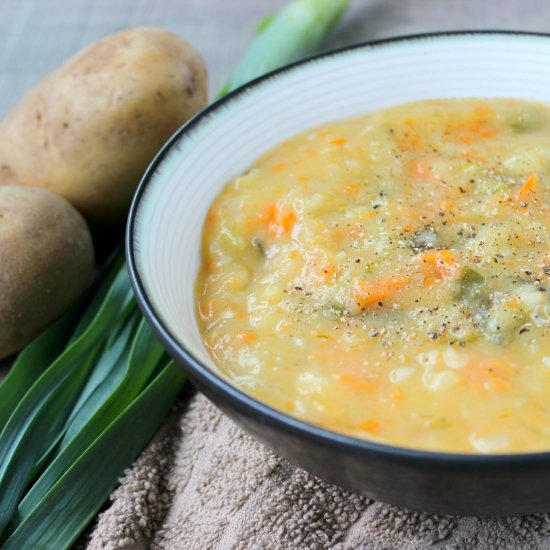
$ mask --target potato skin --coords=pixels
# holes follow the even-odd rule
[[[104,229],[125,221],[133,193],[145,169],[159,149],[178,127],[207,104],[207,77],[205,65],[200,55],[193,47],[171,32],[152,28],[136,28],[119,32],[95,43],[75,55],[32,90],[13,110],[0,128],[0,183],[8,182],[49,189],[63,196],[77,208],[94,228]]]
[[[19,350],[73,303],[91,281],[94,267],[94,254],[90,232],[83,217],[64,199],[47,190],[19,186],[5,185],[0,187],[0,360]]]

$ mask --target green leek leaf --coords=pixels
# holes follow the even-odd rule
[[[100,271],[96,279],[96,283],[92,289],[94,293],[92,298],[85,311],[82,315],[71,338],[71,342],[75,341],[77,338],[83,334],[95,317],[102,305],[114,281],[117,276],[125,266],[123,246],[118,246],[110,256]]]
[[[46,495],[33,507],[31,512],[10,537],[3,544],[3,550],[18,550],[42,548],[61,550],[69,548],[96,513],[115,486],[122,471],[131,464],[145,445],[151,440],[187,379],[179,365],[170,363],[158,376],[107,428],[79,458],[69,467]]]
[[[120,414],[136,397],[145,385],[151,375],[159,364],[160,359],[164,357],[164,350],[143,319],[135,337],[127,366],[126,376],[123,381],[101,405],[95,413],[81,429],[71,438],[65,438],[57,455],[27,494],[19,506],[10,526],[10,532],[26,518],[45,495],[62,475],[109,425],[113,418]],[[166,362],[162,362],[162,368],[165,368]]]
[[[100,278],[100,287],[70,337],[75,317],[65,316],[22,352],[11,373],[0,386],[0,444],[0,542],[5,549],[68,548],[97,512],[116,484],[120,475],[151,439],[185,382],[185,373],[172,362],[166,363],[166,354],[137,310],[125,266],[123,253],[119,250],[112,257]],[[258,26],[256,38],[222,94],[260,75],[311,53],[317,49],[324,35],[338,20],[348,5],[349,0],[295,0],[277,14],[266,17]]]
[[[22,351],[12,366],[8,374],[0,385],[0,432],[4,427],[9,417],[28,390],[44,371],[63,351],[73,331],[76,318],[76,311],[71,311],[53,324]]]
[[[0,384],[0,433],[4,427],[9,417],[25,394],[44,371],[64,350],[70,337],[72,342],[85,330],[97,313],[102,304],[114,278],[124,265],[124,259],[119,249],[108,259],[98,278],[99,283],[90,289],[96,293],[79,320],[80,304],[72,308],[32,341],[18,356],[5,379]],[[77,330],[73,328],[78,320]],[[87,301],[85,296],[82,301]]]
[[[260,24],[260,30],[221,94],[226,93],[249,81],[270,71],[309,55],[315,52],[329,29],[335,25],[349,5],[349,0],[294,0],[279,12],[263,20]]]
[[[16,508],[19,500],[30,480],[35,464],[41,460],[58,438],[77,398],[88,373],[93,364],[91,352],[97,344],[103,340],[111,327],[133,298],[129,288],[127,273],[120,271],[94,320],[89,327],[35,382],[15,409],[0,435],[0,530],[1,534]]]
[[[103,349],[86,384],[83,389],[77,402],[67,422],[64,439],[70,439],[78,432],[97,408],[96,403],[102,400],[102,396],[111,393],[109,387],[118,385],[126,370],[131,346],[139,321],[139,313],[136,306],[135,312],[130,316],[122,320],[122,325],[113,331]]]

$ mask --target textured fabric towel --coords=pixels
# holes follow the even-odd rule
[[[172,550],[233,549],[259,550],[282,549],[400,549],[446,548],[451,549],[523,549],[550,548],[550,514],[496,519],[460,518],[423,514],[371,501],[324,482],[293,466],[247,435],[200,394],[179,403],[155,439],[123,477],[121,485],[113,494],[106,510],[98,517],[89,534],[88,549],[134,549],[151,548]]]

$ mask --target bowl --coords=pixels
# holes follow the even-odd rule
[[[424,511],[463,515],[510,515],[550,511],[550,452],[501,455],[474,455],[424,451],[379,444],[324,430],[267,406],[238,389],[217,368],[203,346],[195,316],[194,289],[200,261],[201,233],[208,206],[227,182],[245,171],[259,156],[287,138],[312,127],[407,102],[431,98],[508,97],[550,101],[550,35],[509,32],[462,32],[411,36],[361,44],[316,56],[257,79],[210,106],[179,130],[162,149],[145,174],[132,204],[127,232],[127,257],[132,282],[138,302],[150,324],[176,361],[185,369],[196,386],[244,429],[287,459],[324,479],[371,498]]]

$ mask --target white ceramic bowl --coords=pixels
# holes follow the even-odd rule
[[[140,304],[151,323],[175,358],[186,368],[199,387],[246,428],[285,455],[318,474],[372,497],[429,510],[457,513],[523,513],[550,509],[546,496],[550,483],[550,455],[545,453],[491,457],[412,451],[358,440],[321,430],[266,407],[234,388],[217,369],[202,344],[195,315],[194,288],[199,266],[202,228],[209,205],[228,181],[242,173],[261,155],[284,140],[309,128],[411,101],[432,98],[475,97],[510,97],[550,101],[550,39],[543,35],[492,32],[423,35],[354,46],[307,60],[261,78],[212,105],[181,129],[169,141],[148,170],[134,199],[128,230],[128,257],[132,280]],[[491,496],[503,475],[508,480],[504,487],[512,496],[504,502]],[[432,472],[443,464],[447,474],[439,477]],[[537,473],[539,491],[526,470]],[[515,484],[506,469],[517,468]],[[453,496],[447,494],[451,478]],[[454,473],[448,477],[448,465]],[[441,494],[446,485],[447,497]]]

